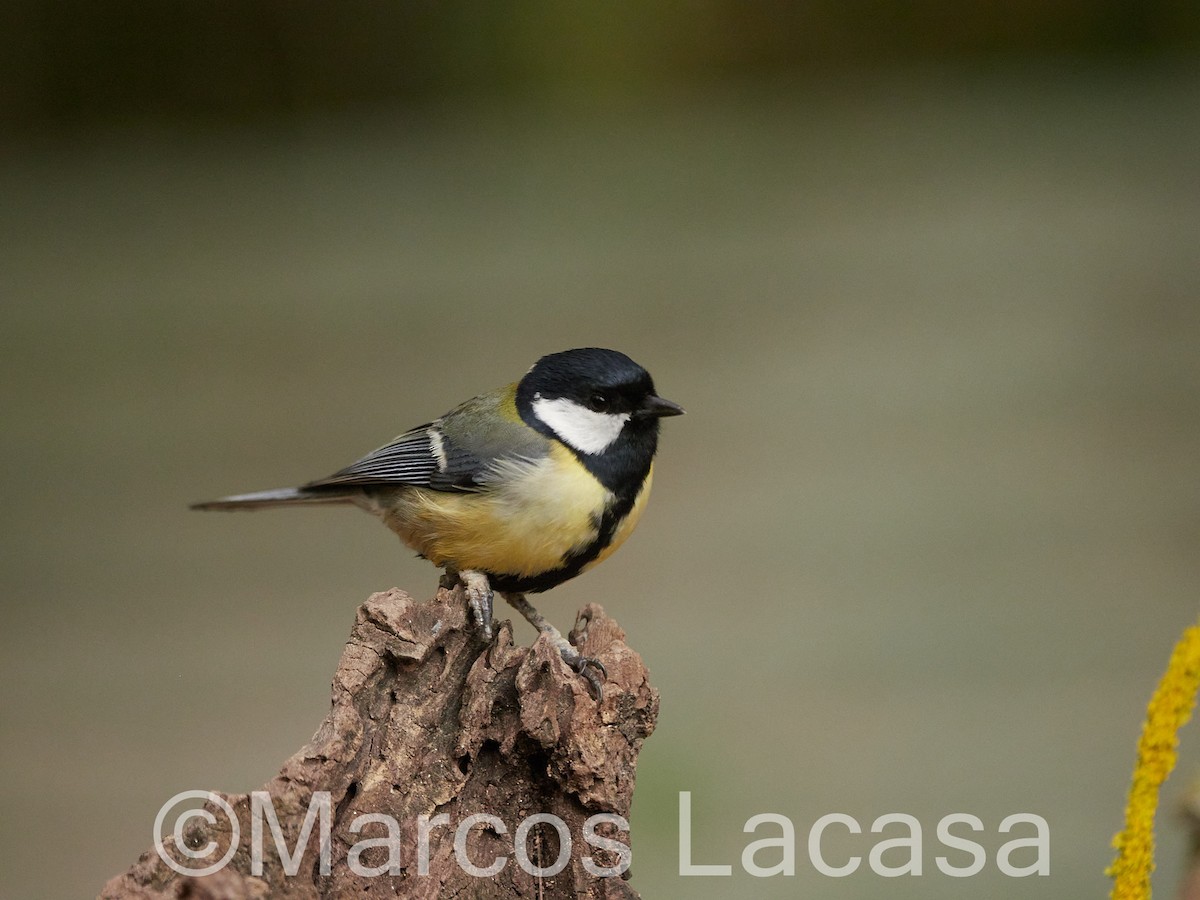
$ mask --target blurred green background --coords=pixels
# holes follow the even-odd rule
[[[90,896],[148,847],[159,804],[183,789],[253,790],[309,737],[327,708],[329,680],[360,601],[392,585],[429,596],[437,574],[355,510],[197,515],[187,502],[319,477],[476,392],[517,378],[539,354],[582,344],[617,347],[643,363],[690,415],[666,423],[654,497],[636,537],[607,565],[543,597],[540,608],[564,628],[582,603],[599,600],[624,626],[663,694],[659,729],[644,748],[635,803],[633,884],[648,898],[1101,897],[1145,703],[1179,632],[1196,617],[1200,595],[1200,6],[1183,2],[658,3],[54,3],[13,0],[0,12],[0,342],[4,515],[0,645],[0,896]],[[914,814],[925,827],[924,876],[824,878],[806,861],[807,828],[832,811],[869,823],[889,811]],[[797,823],[797,877],[757,880],[741,872],[742,823],[755,812],[781,812]],[[1008,879],[994,865],[1000,819],[1026,811],[1051,825],[1051,876]],[[981,817],[989,865],[966,881],[937,872],[936,822],[957,811]],[[1170,803],[1200,766],[1200,735],[1190,730],[1161,816],[1158,891],[1175,891],[1188,844]],[[678,792],[692,791],[694,862],[733,864],[732,879],[678,877]],[[868,853],[874,839],[829,833],[830,862]]]

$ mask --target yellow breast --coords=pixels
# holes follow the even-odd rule
[[[490,490],[473,493],[451,493],[413,488],[401,489],[379,498],[379,514],[404,542],[438,566],[529,576],[557,569],[565,556],[590,544],[597,536],[597,522],[614,496],[595,479],[565,447],[554,445],[549,455],[539,460],[505,460]],[[624,539],[633,526],[629,520],[618,529],[614,545]],[[639,514],[646,492],[644,488],[634,511]]]

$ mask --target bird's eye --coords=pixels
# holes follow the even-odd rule
[[[599,392],[595,392],[590,395],[588,402],[588,407],[595,411],[603,411],[609,406],[609,399],[606,394]]]

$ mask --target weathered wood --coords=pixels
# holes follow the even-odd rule
[[[329,898],[333,897],[630,898],[638,896],[620,875],[597,876],[587,866],[616,870],[622,861],[621,847],[595,847],[585,839],[585,822],[598,812],[629,818],[638,752],[655,725],[659,702],[640,657],[625,644],[623,631],[595,604],[580,612],[571,640],[587,655],[600,658],[608,673],[601,704],[590,694],[586,682],[565,665],[551,643],[541,637],[531,648],[513,646],[511,626],[503,622],[491,647],[484,645],[468,616],[460,587],[420,604],[398,589],[373,595],[361,606],[332,683],[332,709],[309,744],[285,762],[279,774],[265,786],[290,853],[294,852],[311,802],[328,791],[330,872],[322,875],[318,817],[294,875],[287,874],[263,814],[261,875],[252,874],[252,796],[219,794],[235,810],[240,836],[235,854],[224,869],[201,878],[176,874],[152,848],[128,871],[107,883],[101,898]],[[168,834],[164,851],[193,867],[213,862],[229,847],[233,827],[210,800],[215,825],[193,817],[183,833],[187,846],[218,845],[206,858],[188,861]],[[538,812],[557,816],[567,830],[570,857],[557,875],[532,872],[552,867],[559,855],[560,835],[550,824],[535,825],[527,836],[525,860],[513,848],[520,824]],[[480,812],[501,820],[464,829],[466,861],[479,870],[503,859],[503,868],[488,878],[464,870],[453,845],[459,824]],[[428,828],[428,874],[419,874],[421,818],[448,815],[448,824]],[[601,824],[594,832],[629,847],[630,835],[620,824]],[[388,825],[361,820],[365,814],[381,814],[396,822],[394,847],[384,846]]]

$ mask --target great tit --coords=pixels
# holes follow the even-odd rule
[[[568,664],[585,676],[599,695],[598,661],[581,656],[523,596],[555,587],[606,559],[630,536],[641,514],[650,490],[661,417],[683,414],[681,406],[657,396],[650,374],[622,352],[583,347],[547,355],[538,360],[519,381],[467,401],[436,420],[409,430],[339,472],[300,486],[232,496],[192,505],[193,510],[246,510],[281,506],[353,504],[379,517],[407,546],[463,582],[473,615],[486,639],[491,637],[492,591],[496,590],[540,632],[549,634]]]

